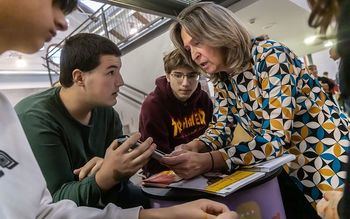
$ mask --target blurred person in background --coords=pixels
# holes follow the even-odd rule
[[[320,33],[325,34],[329,25],[333,22],[337,22],[337,45],[336,50],[342,60],[342,63],[339,67],[339,73],[340,83],[343,82],[345,89],[341,90],[343,96],[350,96],[350,18],[350,0],[308,0],[311,9],[311,13],[309,19],[309,26],[320,28]],[[322,218],[329,219],[338,219],[336,218],[346,219],[350,218],[350,189],[349,185],[350,179],[350,166],[348,161],[347,176],[345,182],[345,187],[344,192],[336,191],[329,191],[324,194],[324,198],[318,203],[317,208],[318,213]]]

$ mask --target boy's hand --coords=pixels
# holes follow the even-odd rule
[[[73,172],[74,174],[79,176],[79,181],[80,181],[85,178],[85,177],[90,176],[96,173],[101,167],[103,163],[104,159],[99,157],[93,157],[92,159],[87,162],[84,166],[74,170]]]
[[[147,163],[156,147],[151,137],[147,139],[137,147],[131,150],[131,148],[141,137],[140,133],[136,133],[126,140],[123,144],[119,145],[117,140],[113,141],[107,150],[103,163],[100,169],[96,174],[96,182],[102,190],[108,190],[118,183],[121,179],[128,178],[133,175]]]

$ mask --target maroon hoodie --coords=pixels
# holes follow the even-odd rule
[[[161,76],[156,81],[156,87],[154,91],[149,94],[143,103],[139,121],[139,130],[142,136],[140,140],[144,140],[151,136],[158,147],[157,148],[166,153],[172,152],[177,145],[187,143],[203,134],[212,118],[213,107],[211,99],[206,92],[202,90],[199,83],[197,88],[190,98],[185,102],[178,100],[174,95],[170,86],[170,83],[168,83],[165,76]],[[144,167],[144,171],[148,174],[153,174],[165,169],[160,163],[153,159]]]

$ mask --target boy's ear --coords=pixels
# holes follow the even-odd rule
[[[83,72],[79,69],[74,69],[72,73],[72,75],[73,83],[79,86],[83,86],[84,84],[84,76]]]

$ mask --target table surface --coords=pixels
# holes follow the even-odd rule
[[[211,194],[199,191],[191,190],[192,189],[168,188],[146,187],[142,186],[142,191],[150,198],[158,199],[162,200],[181,201],[189,201],[198,199],[203,198],[218,197],[218,196]],[[239,191],[243,191],[260,185],[272,179],[278,175],[280,174],[283,169],[282,167],[281,167],[271,172],[267,172],[265,176],[249,184],[234,192],[235,193]]]

